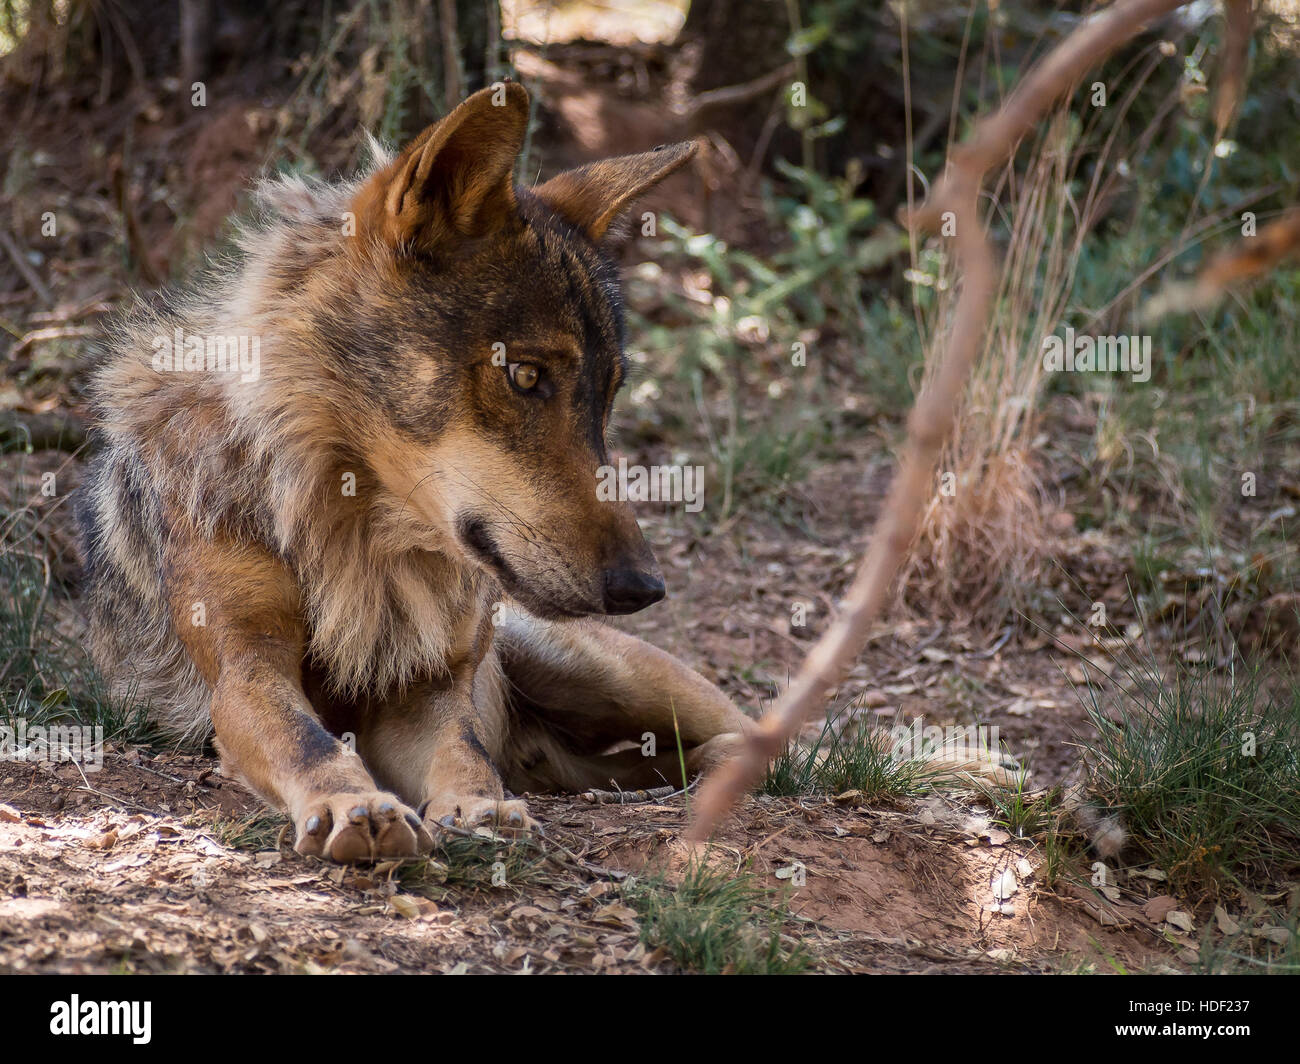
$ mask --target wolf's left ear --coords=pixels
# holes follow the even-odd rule
[[[595,243],[602,238],[615,218],[631,202],[687,163],[696,153],[697,145],[694,141],[659,147],[651,152],[610,159],[566,171],[530,191],[543,202],[582,231]]]
[[[354,199],[358,235],[373,235],[393,247],[431,248],[452,239],[484,237],[506,223],[515,212],[512,170],[525,138],[530,104],[526,90],[518,83],[506,82],[477,91],[437,123],[426,128],[392,162],[367,180]]]

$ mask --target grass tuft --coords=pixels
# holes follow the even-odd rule
[[[940,775],[925,759],[895,756],[891,743],[884,733],[850,725],[839,727],[843,714],[828,718],[817,738],[811,745],[792,744],[770,764],[762,786],[763,793],[777,798],[814,794],[839,794],[852,790],[861,791],[865,800],[896,800],[925,793]]]
[[[661,876],[639,880],[624,889],[625,898],[641,917],[643,943],[650,948],[663,948],[680,967],[705,974],[800,974],[808,969],[812,960],[802,947],[782,934],[783,914],[779,896],[750,874],[740,874],[694,861],[675,888]]]
[[[1300,867],[1300,686],[1294,683],[1269,691],[1259,670],[1242,668],[1216,672],[1179,664],[1169,679],[1150,669],[1121,694],[1110,713],[1103,710],[1092,688],[1087,711],[1097,732],[1088,759],[1091,792],[1108,811],[1119,816],[1136,846],[1169,875],[1173,888],[1218,894],[1228,887],[1243,890],[1293,880]]]

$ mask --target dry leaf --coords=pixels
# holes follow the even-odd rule
[[[1161,895],[1149,899],[1143,907],[1143,914],[1154,923],[1160,923],[1164,921],[1167,914],[1176,908],[1177,902],[1174,898],[1166,895]]]
[[[1018,892],[1019,887],[1015,874],[1011,869],[1007,868],[997,877],[993,881],[992,885],[994,898],[998,902],[1003,902]]]
[[[389,903],[394,911],[406,919],[411,920],[418,918],[421,914],[421,908],[411,896],[402,894],[395,894],[389,899]]]

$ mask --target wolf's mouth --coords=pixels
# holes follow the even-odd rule
[[[571,608],[539,595],[522,580],[501,554],[489,532],[486,522],[476,516],[461,516],[457,522],[457,532],[461,541],[481,564],[496,575],[505,591],[536,615],[548,619],[574,618],[584,616],[593,611]]]

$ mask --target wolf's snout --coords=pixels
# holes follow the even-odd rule
[[[609,614],[630,614],[645,608],[662,599],[666,591],[664,581],[659,574],[631,568],[617,568],[604,571],[604,600],[605,612]]]

